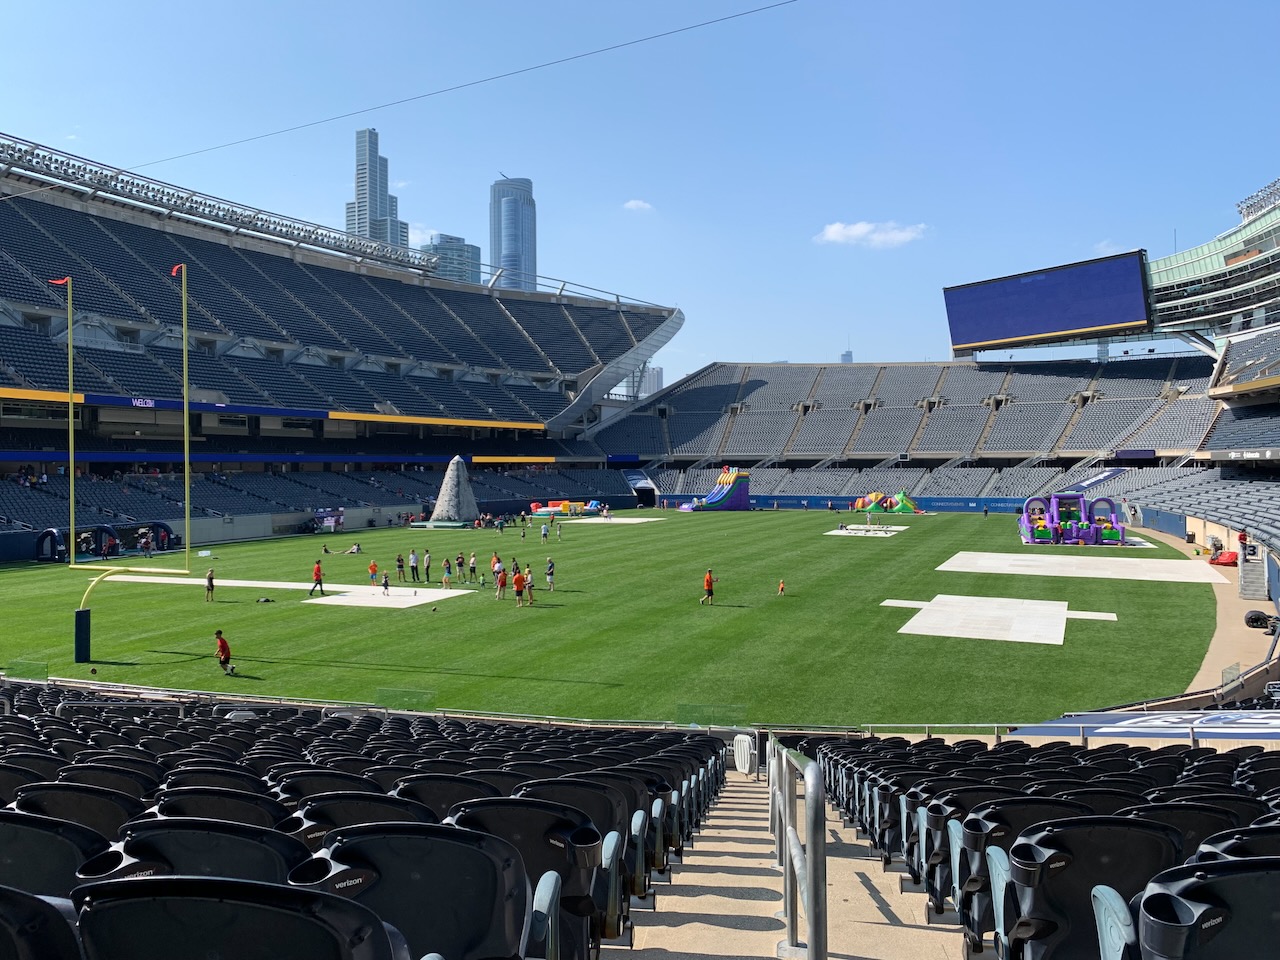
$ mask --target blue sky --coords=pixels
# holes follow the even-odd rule
[[[32,3],[7,9],[0,131],[228,199],[339,228],[353,187],[355,129],[375,126],[414,239],[433,229],[464,236],[487,252],[488,185],[502,173],[533,178],[538,207],[539,271],[550,276],[684,309],[687,325],[657,359],[671,381],[712,361],[833,361],[851,343],[856,361],[940,360],[950,356],[941,288],[1142,246],[1156,256],[1208,240],[1237,222],[1233,203],[1280,175],[1280,153],[1266,43],[1280,24],[1280,4],[1242,0],[1221,15],[1205,3],[878,3],[808,0],[614,52],[164,164],[159,160],[750,9],[764,0],[385,2],[358,6],[329,0],[176,4],[137,0],[113,7],[70,0],[51,13]]]

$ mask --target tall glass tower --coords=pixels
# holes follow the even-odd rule
[[[429,242],[420,248],[423,252],[434,254],[439,258],[434,275],[443,279],[478,285],[481,283],[480,254],[479,246],[466,243],[465,238],[435,232],[429,235]]]
[[[490,260],[492,267],[503,269],[497,284],[499,288],[533,291],[536,287],[536,205],[532,192],[532,180],[525,178],[504,178],[493,183],[491,187],[490,210]]]
[[[377,129],[369,128],[356,131],[356,158],[355,201],[346,203],[346,232],[395,245],[408,247],[409,239],[408,223],[398,219],[398,198],[389,193],[388,160],[380,155]]]

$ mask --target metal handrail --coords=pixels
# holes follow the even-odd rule
[[[768,748],[770,803],[770,825],[775,841],[776,863],[783,871],[784,908],[788,940],[778,948],[778,956],[803,956],[810,960],[828,960],[827,874],[826,855],[826,801],[822,775],[815,761],[796,751],[785,748],[771,735]],[[795,775],[803,775],[805,790],[805,840],[801,839],[797,826]],[[807,922],[807,945],[799,940],[799,911],[802,906]]]

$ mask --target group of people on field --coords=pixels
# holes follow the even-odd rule
[[[522,569],[516,558],[512,558],[509,568],[502,561],[495,550],[490,561],[490,568],[495,584],[495,599],[501,600],[506,598],[506,590],[509,582],[514,592],[517,607],[532,606],[534,602],[534,577],[531,564],[526,563]],[[555,562],[548,555],[544,572],[546,588],[550,593],[555,591]]]

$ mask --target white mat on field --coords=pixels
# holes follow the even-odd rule
[[[1116,614],[1084,611],[1070,611],[1066,602],[1011,598],[938,595],[931,602],[887,599],[880,606],[911,608],[919,610],[898,632],[906,634],[1060,645],[1064,643],[1066,619],[1116,621]]]
[[[946,572],[982,573],[1191,583],[1224,583],[1228,581],[1207,563],[1190,560],[1147,559],[1134,557],[1104,556],[1078,548],[1082,552],[1063,555],[960,552],[935,569]]]

